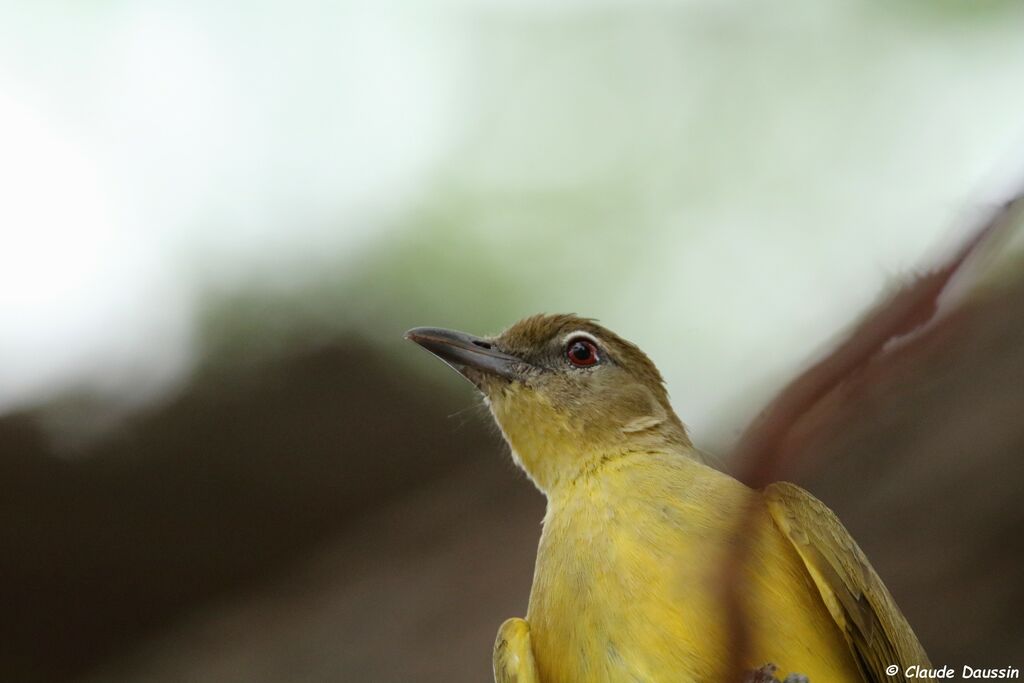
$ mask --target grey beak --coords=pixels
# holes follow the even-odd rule
[[[462,332],[438,328],[420,327],[409,330],[404,337],[418,344],[435,355],[464,376],[468,369],[512,379],[520,378],[525,362],[521,359],[494,349],[490,342]]]

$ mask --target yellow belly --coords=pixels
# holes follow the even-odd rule
[[[738,516],[752,492],[727,476],[680,457],[644,457],[638,464],[632,455],[551,496],[538,555],[528,615],[535,656],[543,683],[722,681],[731,662],[725,610],[721,603],[721,566]],[[814,683],[862,682],[845,640],[828,613],[799,557],[764,512],[742,578],[753,641],[746,668],[753,669],[770,662],[779,666],[782,675],[797,671]]]

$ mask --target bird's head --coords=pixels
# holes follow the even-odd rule
[[[415,328],[405,336],[427,349],[465,376],[482,392],[518,463],[542,490],[548,492],[611,459],[627,453],[686,449],[690,444],[684,428],[671,406],[660,373],[647,356],[636,346],[589,319],[568,315],[537,315],[519,321],[497,336],[480,338],[454,331],[432,328]]]

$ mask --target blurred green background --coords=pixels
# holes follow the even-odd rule
[[[942,254],[1019,179],[1024,137],[1024,5],[1014,2],[844,0],[830,3],[471,1],[218,3],[141,1],[0,4],[0,558],[0,680],[486,681],[494,628],[525,607],[542,500],[511,466],[470,389],[400,337],[416,324],[492,333],[528,313],[572,311],[597,318],[644,348],[664,371],[678,411],[700,446],[723,452],[773,391],[898,280]],[[1020,620],[978,612],[968,640],[912,596],[922,565],[903,565],[876,522],[883,513],[851,495],[844,515],[903,604],[938,664],[946,657],[1015,656],[1024,651]],[[939,348],[902,386],[934,388],[945,381],[931,370],[981,355],[996,378],[1015,378],[1021,297],[1007,294],[985,319],[1009,326]],[[992,452],[1020,454],[1016,384],[999,397],[996,423],[1011,430]],[[971,365],[941,395],[968,396],[984,373]],[[888,473],[880,468],[844,470],[848,482],[875,487]],[[1021,589],[995,582],[989,605],[1021,605]],[[932,594],[965,585],[961,569],[930,576]],[[1022,530],[1019,512],[992,510],[988,529]],[[866,412],[863,424],[913,433],[890,413]],[[843,485],[828,489],[828,467],[816,474],[826,501],[841,507]],[[925,410],[904,419],[925,429],[943,421]],[[927,501],[949,500],[948,480]]]

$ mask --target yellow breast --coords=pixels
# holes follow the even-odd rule
[[[737,519],[753,492],[731,478],[680,455],[630,453],[550,493],[528,613],[536,660],[544,683],[646,681],[654,682],[721,681],[729,662],[728,636],[718,577]],[[845,641],[822,602],[800,558],[764,513],[743,577],[754,640],[750,669],[774,662],[784,673],[799,672],[814,682],[863,681]]]

